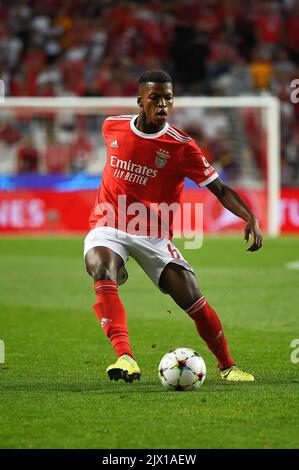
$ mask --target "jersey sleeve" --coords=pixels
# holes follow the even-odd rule
[[[106,141],[108,126],[109,128],[109,121],[107,121],[107,118],[103,121],[102,126],[102,134],[104,141]]]
[[[184,157],[184,166],[185,176],[192,180],[200,186],[205,186],[215,180],[219,176],[217,172],[213,167],[207,160],[203,153],[194,140],[192,139],[186,146]]]

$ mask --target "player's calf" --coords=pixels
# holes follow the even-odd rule
[[[224,369],[235,365],[234,362],[229,353],[227,341],[223,332],[222,325],[216,312],[208,303],[205,297],[202,296],[189,308],[186,311],[190,317],[194,320],[196,328],[200,336],[206,343],[209,348],[216,358],[220,369]]]
[[[118,294],[118,287],[116,282],[108,280],[105,280],[97,282],[94,285],[97,302],[93,307],[99,321],[105,334],[108,338],[113,346],[117,356],[119,357],[125,354],[133,356],[130,346],[127,325],[126,313]]]

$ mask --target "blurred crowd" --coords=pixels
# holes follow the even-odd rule
[[[18,96],[136,96],[138,76],[144,71],[150,69],[166,69],[174,78],[176,95],[215,96],[224,95],[273,94],[281,99],[282,156],[282,179],[284,184],[299,184],[299,105],[291,102],[291,81],[299,76],[299,0],[262,1],[254,0],[239,2],[232,0],[150,0],[146,1],[86,0],[20,0],[0,1],[0,77],[4,80],[7,95]],[[202,127],[194,131],[204,139]]]

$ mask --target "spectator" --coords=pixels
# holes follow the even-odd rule
[[[38,171],[39,161],[39,155],[36,149],[32,143],[31,137],[26,138],[22,144],[19,148],[17,154],[17,173],[30,173]]]
[[[8,145],[13,144],[19,142],[21,138],[21,134],[20,132],[14,124],[8,120],[8,122],[7,122],[1,126],[0,124],[0,141],[2,140],[4,143]]]
[[[288,15],[287,15],[285,28],[287,39],[287,46],[290,52],[293,61],[299,63],[299,1],[295,0],[291,9]]]
[[[80,130],[78,135],[72,143],[69,148],[70,160],[70,171],[73,173],[78,173],[86,170],[87,165],[91,155],[93,147],[88,138],[84,135],[84,131]]]
[[[270,89],[271,80],[274,74],[272,61],[270,59],[270,55],[261,45],[254,54],[253,59],[249,68],[252,77],[253,83],[253,87],[259,92]]]
[[[91,2],[84,0],[69,2],[47,0],[40,2],[22,0],[22,2],[0,2],[0,78],[5,81],[6,96],[133,96],[136,92],[136,77],[148,69],[166,69],[175,77],[175,95],[232,95],[270,93],[280,98],[282,105],[282,148],[286,149],[299,122],[299,105],[290,103],[290,80],[298,77],[299,49],[299,0],[278,1],[250,0],[244,9],[242,4],[231,0],[142,0],[118,1],[110,0]],[[0,138],[7,144],[15,144],[20,138],[19,131],[9,124],[0,128]],[[289,160],[284,150],[284,174],[293,174],[293,167],[288,171]],[[205,133],[204,124],[200,122],[200,126]]]
[[[56,142],[54,136],[50,136],[49,143],[44,156],[46,167],[46,171],[49,173],[65,173],[69,171],[70,154],[68,145],[63,144]]]

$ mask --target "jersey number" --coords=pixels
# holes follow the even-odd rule
[[[170,242],[167,246],[168,250],[170,253],[173,259],[180,259],[180,256],[178,252],[175,248],[173,250],[172,248]]]

